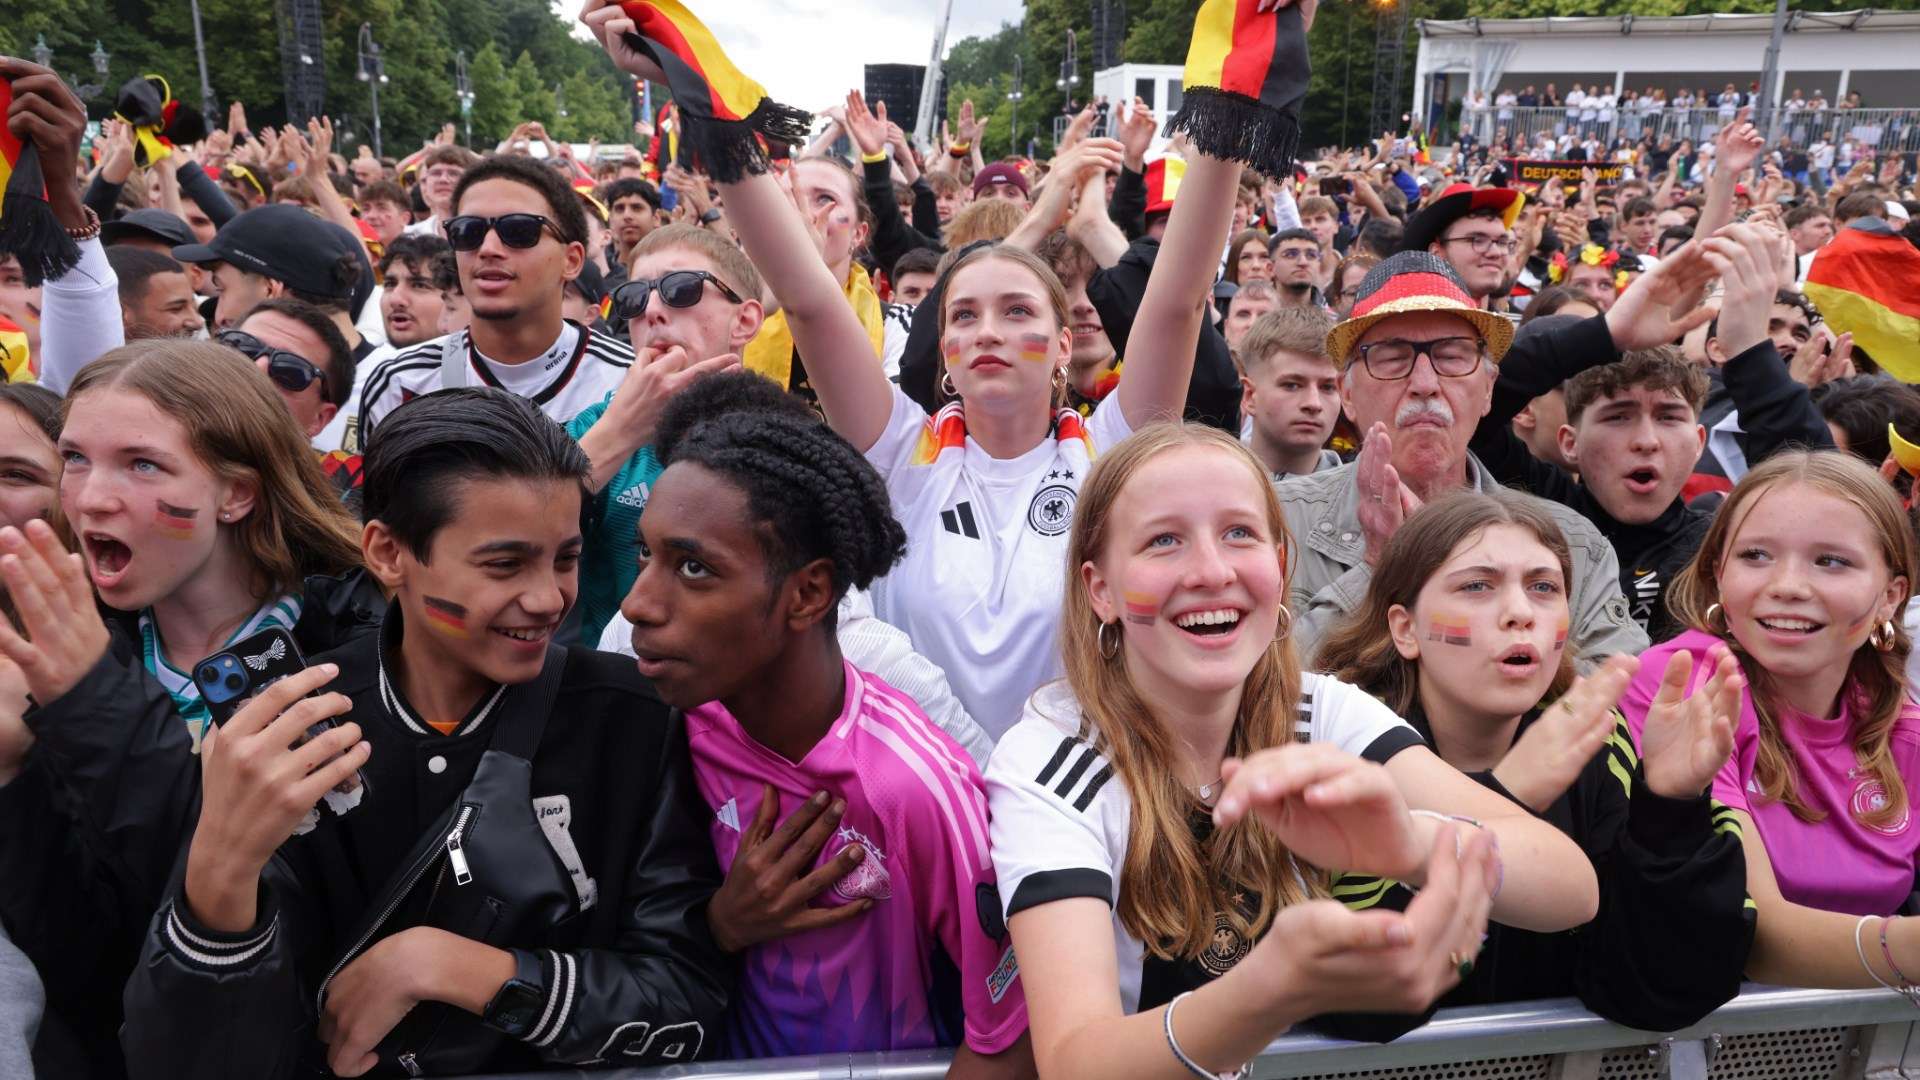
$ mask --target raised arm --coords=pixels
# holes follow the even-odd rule
[[[1743,107],[1733,122],[1723,127],[1715,137],[1715,166],[1712,176],[1708,179],[1705,203],[1695,224],[1695,236],[1707,237],[1731,221],[1734,191],[1740,176],[1752,166],[1764,147],[1764,138],[1750,122],[1751,107]]]

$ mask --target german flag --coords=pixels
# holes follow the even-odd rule
[[[1865,218],[1842,230],[1814,257],[1803,289],[1835,333],[1849,332],[1880,368],[1906,383],[1920,383],[1920,301],[1911,284],[1920,280],[1920,250],[1879,218]]]
[[[803,111],[772,102],[764,88],[733,65],[711,33],[680,0],[623,0],[622,10],[634,21],[637,33],[628,35],[628,44],[654,61],[664,71],[683,126],[682,137],[694,154],[698,166],[719,182],[736,182],[745,174],[765,172],[769,161],[760,137],[780,143],[805,143],[812,117]]]
[[[37,287],[47,278],[58,278],[78,262],[79,250],[47,203],[44,177],[33,143],[21,143],[4,124],[0,124],[0,255],[11,254],[17,257],[28,286]],[[10,81],[0,79],[0,117],[10,112],[13,96]],[[14,363],[8,362],[9,373]]]
[[[132,125],[135,145],[135,165],[144,167],[170,156],[175,146],[197,143],[209,135],[206,123],[197,110],[184,105],[172,96],[170,86],[164,77],[150,74],[129,81],[122,85],[116,97],[114,116]]]
[[[23,382],[34,382],[36,374],[33,367],[28,338],[23,328],[4,316],[0,316],[0,383]]]
[[[1284,177],[1292,170],[1299,137],[1298,110],[1306,94],[1310,72],[1304,17],[1297,3],[1266,14],[1257,10],[1259,0],[1204,0],[1197,13],[1185,69],[1183,105],[1167,126],[1169,133],[1185,131],[1196,150],[1217,158],[1243,162],[1274,178]]]

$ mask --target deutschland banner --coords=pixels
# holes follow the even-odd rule
[[[1879,218],[1866,218],[1838,232],[1834,239],[1819,251],[1809,269],[1803,289],[1835,333],[1847,332],[1884,371],[1907,383],[1920,383],[1920,302],[1910,285],[1920,279],[1920,250]]]
[[[1576,183],[1583,180],[1583,170],[1594,170],[1597,181],[1610,184],[1620,182],[1624,167],[1621,163],[1506,158],[1505,163],[1513,185],[1540,184],[1555,179]]]

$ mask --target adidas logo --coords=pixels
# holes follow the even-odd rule
[[[717,819],[737,833],[741,831],[737,799],[731,797],[716,813]]]
[[[615,500],[619,505],[643,511],[650,497],[650,486],[642,482],[620,493]]]

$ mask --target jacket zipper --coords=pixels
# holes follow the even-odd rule
[[[393,893],[379,915],[355,943],[335,964],[322,982],[316,994],[316,1012],[324,1011],[325,997],[331,982],[350,961],[355,958],[409,894],[428,868],[435,861],[441,848],[437,847],[425,853],[409,871],[403,885]],[[464,829],[477,807],[470,804],[461,807],[445,843],[445,848],[451,856],[457,847]],[[465,869],[466,859],[462,852],[455,867],[457,881],[462,884],[471,881],[471,872],[465,872],[464,881],[460,876]]]
[[[397,1061],[409,1077],[420,1077],[425,1075],[418,1063],[414,1052],[409,1051],[398,1056]]]

